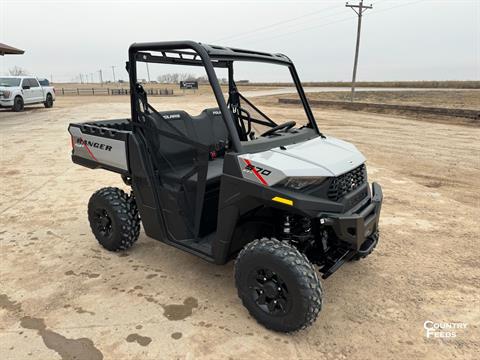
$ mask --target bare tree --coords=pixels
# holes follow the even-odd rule
[[[185,81],[191,81],[196,79],[195,75],[193,74],[188,73],[185,73],[181,74],[181,76],[180,80]]]
[[[165,73],[167,74],[159,75],[157,78],[158,82],[161,83],[178,83],[179,81],[194,80],[195,80],[195,75],[188,73]]]
[[[200,76],[195,79],[193,79],[200,83],[208,83],[209,81],[207,76]]]
[[[25,69],[18,66],[13,66],[15,67],[11,68],[8,70],[10,75],[13,76],[18,76],[27,75],[28,73],[29,72]]]

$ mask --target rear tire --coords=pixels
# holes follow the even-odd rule
[[[53,98],[51,94],[49,92],[46,97],[46,101],[44,103],[45,108],[52,108],[53,106]]]
[[[24,108],[24,102],[22,97],[21,96],[17,96],[16,98],[15,96],[14,103],[12,109],[15,112],[19,112],[23,110]]]
[[[123,190],[112,187],[107,187],[97,191],[91,196],[88,206],[88,216],[91,228],[98,242],[106,249],[110,251],[114,251],[125,250],[131,247],[138,239],[140,231],[140,219],[138,210],[133,196],[127,195]]]
[[[306,328],[315,321],[322,307],[323,290],[315,269],[305,256],[290,244],[273,239],[262,238],[247,244],[237,257],[235,264],[235,279],[239,297],[251,315],[261,324],[271,330],[282,332],[290,332]]]

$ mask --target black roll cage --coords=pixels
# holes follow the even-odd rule
[[[131,100],[131,121],[139,124],[139,104],[141,99],[137,88],[137,74],[136,63],[140,62],[200,66],[204,67],[231,139],[231,148],[238,153],[243,153],[243,148],[236,124],[225,100],[217,77],[214,68],[227,68],[229,75],[229,93],[236,88],[233,78],[233,61],[241,61],[262,62],[283,65],[288,67],[311,127],[322,137],[310,107],[293,62],[284,54],[275,54],[204,44],[192,41],[173,41],[171,42],[158,42],[136,43],[132,44],[129,49],[129,60],[127,64],[127,69],[129,73]],[[161,55],[151,55],[148,51],[157,52]],[[242,99],[251,105],[248,100],[239,94]],[[273,121],[264,123],[264,125],[272,125]]]

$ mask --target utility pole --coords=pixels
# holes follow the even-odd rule
[[[351,101],[354,102],[354,95],[356,78],[358,59],[360,40],[362,17],[363,13],[368,9],[372,9],[373,7],[372,5],[366,6],[368,5],[363,5],[363,0],[361,0],[358,5],[351,5],[347,2],[345,7],[350,7],[358,16],[358,22],[357,33],[356,46],[354,62],[352,81],[351,88]]]
[[[117,66],[111,66],[113,74],[113,82],[115,85],[116,81],[115,72],[115,67]]]
[[[146,66],[148,79],[148,83],[150,83],[150,75],[148,62],[146,62]]]
[[[83,77],[81,73],[79,75],[80,79],[80,83],[83,84]]]
[[[101,86],[103,86],[103,80],[102,71],[100,68],[99,73]]]

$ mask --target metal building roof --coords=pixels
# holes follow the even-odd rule
[[[0,43],[0,56],[16,54],[23,54],[24,52],[24,50],[18,49],[2,43]]]

